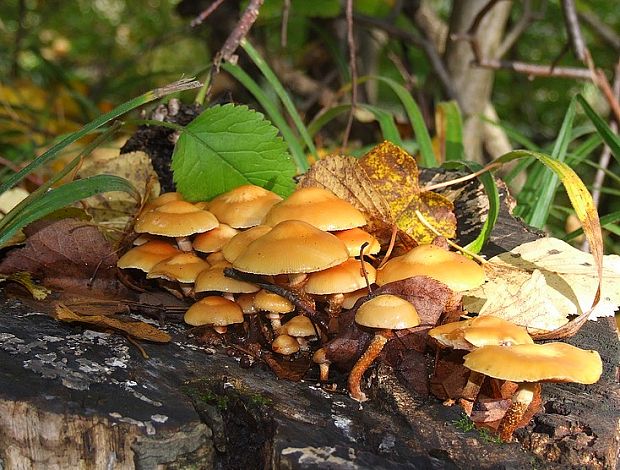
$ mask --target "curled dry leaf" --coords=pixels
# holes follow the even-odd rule
[[[20,272],[27,272],[48,287],[101,296],[126,294],[126,291],[116,278],[116,265],[117,257],[108,241],[106,241],[97,228],[83,221],[72,219],[64,219],[47,224],[43,223],[34,224],[28,229],[29,236],[24,247],[12,250],[0,263],[0,273],[9,274]]]
[[[161,343],[169,342],[171,338],[169,334],[162,331],[145,322],[139,321],[126,322],[115,318],[102,315],[80,315],[74,312],[59,302],[55,307],[56,317],[59,321],[70,322],[76,322],[104,329],[111,329],[123,332],[134,338],[144,340]]]
[[[15,282],[21,285],[29,291],[32,296],[34,300],[44,300],[51,292],[50,290],[42,286],[37,285],[33,280],[30,273],[24,272],[19,272],[6,276],[0,275],[0,281],[10,281]]]
[[[119,155],[98,154],[91,158],[87,159],[78,173],[79,177],[83,178],[99,174],[109,174],[119,176],[130,181],[139,193],[143,201],[159,195],[160,187],[157,175],[154,170],[150,158],[146,153],[138,151]],[[126,227],[139,208],[135,199],[125,192],[109,192],[85,199],[82,203],[95,222],[105,224],[105,228],[116,229],[120,232]]]
[[[481,287],[467,293],[464,300],[464,308],[483,314],[490,314],[511,320],[526,327],[553,330],[567,322],[567,317],[587,313],[596,299],[599,282],[595,260],[592,255],[581,251],[560,240],[552,238],[544,238],[539,240],[521,245],[510,252],[499,255],[489,260],[488,282]],[[600,300],[589,314],[592,319],[603,316],[612,316],[620,304],[620,257],[616,255],[605,255],[603,259],[603,277]]]

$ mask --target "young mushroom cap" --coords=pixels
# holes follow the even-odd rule
[[[219,220],[235,228],[246,228],[255,226],[261,224],[263,219],[272,206],[283,200],[280,196],[270,191],[258,186],[252,185],[243,185],[216,197],[209,204],[209,211],[213,213]]]
[[[379,253],[381,249],[380,243],[378,241],[374,236],[360,228],[356,227],[351,229],[334,232],[335,236],[345,243],[351,257],[360,257],[361,246],[365,243],[367,243],[363,252],[366,255],[373,255]]]
[[[409,302],[397,296],[389,294],[381,294],[369,300],[361,305],[358,309],[355,316],[355,321],[360,325],[372,328],[389,330],[411,328],[420,325],[420,318],[414,306]]]
[[[362,272],[362,263],[358,260],[354,258],[350,258],[344,262],[327,269],[310,274],[304,287],[306,293],[319,295],[352,292],[367,286],[366,279]],[[369,285],[375,283],[376,271],[373,266],[366,262],[363,262],[365,272],[366,271]]]
[[[290,336],[285,334],[281,334],[274,339],[271,346],[273,351],[279,354],[284,355],[290,355],[295,353],[299,351],[300,346],[296,339]]]
[[[152,240],[135,247],[126,252],[117,262],[117,266],[122,269],[133,268],[148,272],[156,264],[181,252],[178,249],[167,242],[162,240]]]
[[[222,248],[222,253],[225,259],[230,262],[233,263],[238,256],[245,251],[250,243],[269,232],[272,228],[266,225],[259,225],[238,233],[229,240]]]
[[[258,310],[281,314],[287,313],[292,311],[296,308],[289,300],[279,295],[263,289],[256,294],[254,298],[254,307]]]
[[[349,293],[344,293],[344,296],[342,304],[342,308],[347,309],[351,309],[360,298],[368,296],[369,292],[367,286],[357,290]]]
[[[501,318],[489,315],[484,315],[467,320],[449,323],[433,328],[427,333],[442,346],[457,349],[472,350],[479,347],[491,345],[509,346],[519,344],[532,344],[533,340],[528,333],[526,328],[519,326]]]
[[[348,202],[339,198],[326,189],[315,187],[305,187],[297,190],[286,199],[273,206],[265,217],[264,224],[274,226],[286,220],[301,220],[325,231],[345,230],[350,228],[363,226],[367,223],[363,214]]]
[[[209,264],[193,253],[182,252],[156,264],[147,274],[147,279],[158,278],[163,278],[172,281],[177,281],[181,283],[193,283],[200,272],[210,267]]]
[[[184,316],[184,321],[193,326],[209,325],[219,327],[225,327],[232,324],[243,323],[244,320],[242,310],[235,302],[220,296],[210,296],[202,299],[192,305],[186,312]]]
[[[212,291],[232,293],[251,293],[259,291],[259,287],[251,283],[230,278],[224,275],[224,269],[232,265],[227,262],[221,262],[200,272],[196,278],[194,292],[205,292]]]
[[[391,259],[377,272],[377,284],[381,286],[385,284],[415,276],[428,276],[445,284],[454,291],[460,292],[480,286],[486,280],[483,268],[474,261],[458,253],[449,251],[434,245],[419,245],[404,255]]]
[[[175,201],[184,200],[182,195],[177,192],[166,192],[168,193],[163,193],[159,196],[147,202],[142,211],[142,213],[153,210],[156,208],[168,203]]]
[[[199,234],[195,236],[192,242],[192,246],[194,250],[203,253],[211,253],[219,251],[226,243],[238,233],[237,230],[224,223],[220,223],[216,228]]]
[[[171,237],[182,237],[211,230],[219,225],[219,223],[214,215],[207,211],[199,209],[194,205],[185,201],[172,201],[147,212],[143,212],[138,218],[134,228],[137,233],[148,233]]]
[[[233,262],[234,268],[247,273],[270,275],[300,273],[306,273],[323,270],[341,263],[348,259],[348,252],[344,244],[333,235],[322,231],[305,222],[296,220],[288,220],[278,224],[269,232],[250,243],[244,252],[239,255]]]
[[[585,384],[592,384],[598,381],[602,373],[602,363],[599,353],[593,350],[584,350],[562,342],[553,342],[544,344],[524,344],[509,346],[485,346],[477,349],[464,356],[464,365],[471,370],[481,373],[490,377],[517,382],[573,382]]]
[[[285,334],[293,337],[297,337],[301,338],[314,336],[316,335],[316,331],[314,326],[309,318],[303,315],[297,315],[281,326],[279,333],[281,334]]]

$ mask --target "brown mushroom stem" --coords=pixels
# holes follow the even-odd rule
[[[348,377],[348,385],[350,396],[356,400],[362,402],[368,399],[361,389],[361,379],[366,371],[382,351],[386,343],[390,340],[393,335],[392,330],[384,329],[377,332],[366,350],[355,364]]]
[[[479,393],[486,375],[478,372],[471,371],[469,375],[468,380],[466,384],[463,388],[461,392],[461,398],[471,401],[475,401]]]
[[[343,303],[345,298],[343,293],[338,293],[332,294],[327,295],[327,303],[328,301],[327,311],[330,316],[337,316],[341,312]]]
[[[320,382],[327,382],[329,379],[329,370],[331,362],[327,357],[325,348],[319,348],[314,354],[312,358],[313,362],[319,365],[320,375]]]
[[[193,249],[191,240],[186,236],[182,236],[184,237],[176,237],[176,242],[179,249],[186,252],[191,252]]]
[[[498,431],[500,438],[504,441],[509,441],[511,438],[514,431],[522,420],[528,408],[534,397],[536,387],[536,383],[521,383],[512,398],[512,403],[499,424]]]
[[[215,331],[220,334],[225,334],[227,331],[227,326],[213,326],[214,331]]]

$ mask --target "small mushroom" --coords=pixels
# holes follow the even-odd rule
[[[331,362],[327,357],[325,348],[320,348],[313,354],[312,358],[313,362],[319,365],[320,375],[320,381],[325,382],[329,380],[329,370]]]
[[[180,283],[182,291],[185,295],[189,295],[191,291],[191,286],[200,272],[210,267],[209,264],[200,258],[192,252],[182,252],[174,256],[161,261],[151,268],[146,277],[147,279],[160,278]]]
[[[222,194],[211,200],[208,206],[210,211],[221,221],[235,228],[247,228],[259,225],[273,205],[283,200],[281,197],[270,191],[255,185],[242,185],[232,190]]]
[[[303,315],[296,315],[284,324],[281,327],[278,331],[279,334],[285,334],[295,338],[299,344],[301,350],[308,350],[308,343],[306,338],[316,337],[317,331],[309,318]]]
[[[300,347],[298,342],[294,338],[290,336],[285,334],[281,334],[274,339],[271,345],[273,351],[279,354],[284,355],[290,355],[295,353],[299,351]]]
[[[358,309],[355,316],[355,322],[362,326],[378,330],[367,349],[355,364],[349,375],[348,386],[351,397],[360,402],[368,400],[366,396],[361,389],[361,380],[365,372],[381,352],[386,344],[393,336],[393,330],[411,328],[419,325],[420,319],[414,306],[409,302],[397,296],[389,294],[381,294],[362,304]]]
[[[264,224],[274,226],[284,221],[291,220],[301,220],[325,231],[334,231],[363,226],[367,223],[363,214],[348,202],[335,196],[331,191],[317,187],[307,187],[298,189],[285,200],[274,205],[265,217]]]
[[[208,231],[213,229],[219,225],[219,223],[214,215],[207,211],[203,210],[188,202],[180,200],[176,200],[164,204],[152,210],[142,212],[136,221],[134,229],[137,233],[147,233],[170,237],[176,237],[179,248],[185,251],[192,251],[191,243],[187,237],[194,234]]]
[[[211,253],[220,251],[227,242],[239,232],[237,230],[224,223],[220,223],[216,228],[199,234],[195,236],[192,242],[192,246],[194,250],[203,253]]]
[[[235,302],[220,296],[210,296],[202,299],[192,305],[186,312],[184,316],[184,321],[193,326],[198,326],[207,325],[212,326],[215,331],[221,334],[226,333],[228,325],[243,323],[244,319],[241,309]]]
[[[271,227],[264,225],[258,225],[247,230],[240,232],[231,238],[222,248],[223,257],[232,264],[238,256],[243,253],[249,244],[258,238],[267,233],[271,230]]]
[[[513,397],[512,404],[500,422],[498,430],[501,440],[508,441],[521,422],[534,396],[534,385],[539,382],[574,382],[584,384],[592,384],[598,381],[602,373],[602,363],[599,353],[593,350],[585,350],[560,342],[542,344],[524,344],[509,346],[483,346],[464,356],[464,365],[471,370],[502,380],[507,380],[520,384]]]
[[[251,293],[260,291],[259,287],[254,284],[230,278],[224,275],[224,269],[232,265],[224,260],[200,272],[195,280],[194,290],[196,293],[213,291],[220,292],[230,295],[237,293]]]
[[[364,255],[374,255],[380,252],[381,248],[380,244],[374,236],[360,228],[356,227],[346,230],[333,232],[335,236],[345,243],[351,257],[359,257],[362,247],[365,243],[367,244],[364,248]]]
[[[287,299],[272,292],[262,289],[254,296],[254,305],[257,310],[267,312],[267,317],[270,321],[274,332],[278,332],[281,326],[281,315],[293,311],[296,307]]]
[[[133,268],[146,272],[150,270],[158,263],[181,252],[169,243],[162,240],[152,240],[135,247],[126,252],[117,262],[117,266],[122,269]]]

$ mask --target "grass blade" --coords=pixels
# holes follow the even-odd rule
[[[228,63],[223,63],[222,68],[242,84],[256,99],[263,108],[273,123],[279,130],[282,136],[287,143],[292,156],[300,172],[304,172],[309,168],[307,158],[297,138],[288,124],[282,115],[266,94],[256,82],[243,70],[239,66]]]
[[[465,247],[466,250],[475,254],[479,253],[486,242],[489,238],[499,215],[500,207],[500,199],[498,190],[493,175],[488,171],[476,176],[483,186],[489,202],[489,208],[487,216],[479,235]],[[466,168],[472,172],[481,171],[484,167],[477,162],[449,161],[442,166],[449,169],[460,168]]]
[[[186,79],[168,85],[164,87],[149,91],[135,98],[120,105],[111,111],[100,116],[86,125],[78,131],[67,136],[29,164],[7,179],[4,183],[0,185],[0,195],[18,183],[28,174],[42,165],[54,159],[60,151],[86,135],[111,121],[136,108],[145,104],[176,92],[200,87],[200,83],[191,79]]]
[[[609,148],[618,162],[620,162],[620,138],[615,134],[604,120],[594,111],[581,94],[577,94],[576,98],[582,107],[584,111],[595,127],[598,133]]]
[[[438,163],[433,150],[431,138],[421,112],[417,104],[408,91],[401,85],[395,81],[389,78],[376,75],[375,79],[388,85],[400,100],[404,107],[413,129],[419,146],[422,166],[429,167],[437,167]]]
[[[0,235],[0,246],[7,242],[19,229],[40,218],[70,204],[99,193],[113,191],[123,191],[133,196],[139,201],[140,195],[129,181],[114,175],[97,175],[92,177],[76,180],[49,191],[42,197],[30,203],[5,227]]]
[[[440,161],[456,161],[464,159],[463,134],[463,126],[462,119],[459,107],[456,101],[438,102],[436,109],[435,116],[437,139],[439,143],[440,151]]]
[[[617,230],[618,229],[617,224],[620,220],[620,211],[616,211],[600,217],[600,222],[602,227],[618,235],[620,235]],[[583,228],[580,228],[565,235],[563,238],[564,241],[569,241],[583,234]]]
[[[283,104],[294,123],[307,148],[312,155],[316,156],[316,149],[312,140],[295,106],[290,97],[274,73],[255,48],[245,38],[239,43],[273,88]]]

